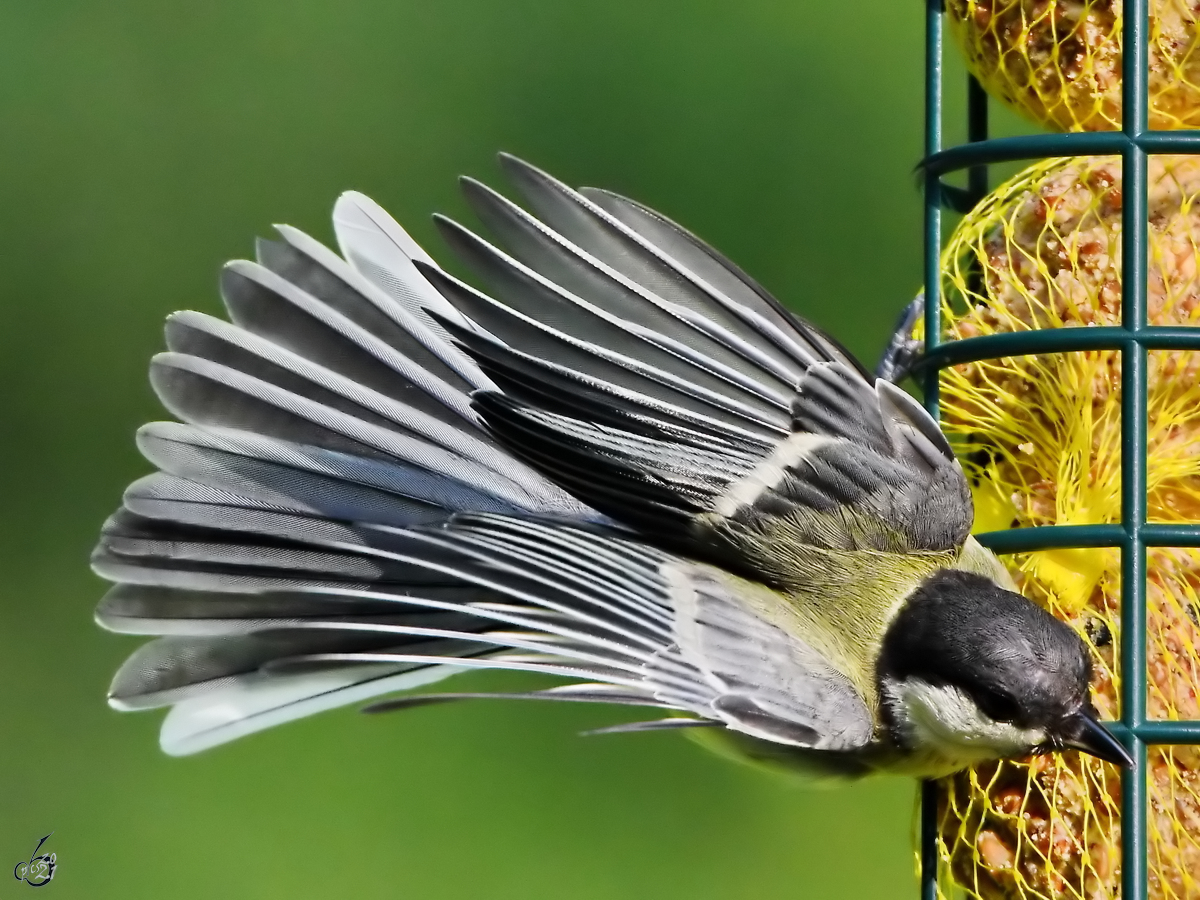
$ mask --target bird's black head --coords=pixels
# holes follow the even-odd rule
[[[1024,751],[1077,748],[1119,765],[1133,765],[1127,751],[1099,724],[1088,694],[1092,666],[1087,646],[1072,629],[1023,596],[1000,587],[985,577],[961,571],[943,570],[928,578],[906,603],[886,632],[879,662],[879,681],[930,710],[896,709],[897,697],[893,695],[890,716],[937,717],[930,726],[951,738],[960,737],[967,743],[1014,740],[1020,735],[1043,735]],[[976,708],[969,711],[937,708],[965,695]]]

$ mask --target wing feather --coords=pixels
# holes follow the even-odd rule
[[[468,178],[463,188],[495,244],[444,218],[438,224],[452,248],[486,285],[487,294],[446,273],[382,209],[360,194],[343,194],[333,212],[341,257],[288,225],[257,246],[257,262],[234,261],[220,277],[230,322],[186,311],[167,321],[167,351],[152,361],[151,380],[165,406],[185,424],[155,423],[139,432],[139,447],[159,471],[133,483],[103,530],[92,564],[115,585],[96,611],[99,624],[118,632],[154,636],[117,673],[110,699],[121,709],[170,705],[161,740],[169,753],[191,752],[322,710],[373,699],[379,710],[481,696],[466,692],[378,700],[470,668],[522,670],[581,682],[503,696],[647,706],[669,717],[605,730],[713,727],[756,741],[820,752],[859,750],[874,741],[875,702],[854,661],[826,626],[843,612],[824,608],[799,627],[780,588],[804,578],[829,588],[839,576],[828,563],[836,551],[883,559],[888,551],[952,555],[966,538],[972,512],[965,481],[936,425],[910,397],[872,378],[834,340],[794,316],[730,262],[664,216],[614,194],[575,190],[508,156],[502,160],[530,211]]]

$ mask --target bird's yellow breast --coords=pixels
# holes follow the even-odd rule
[[[878,722],[879,699],[876,681],[876,662],[886,629],[906,599],[931,574],[954,563],[953,553],[888,553],[873,551],[831,551],[804,546],[795,548],[794,567],[804,575],[793,579],[779,596],[781,601],[774,610],[762,610],[776,625],[800,637],[852,682]]]

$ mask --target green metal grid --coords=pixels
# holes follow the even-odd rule
[[[1146,518],[1147,351],[1151,349],[1200,350],[1200,328],[1149,326],[1147,318],[1147,156],[1151,153],[1200,153],[1200,131],[1148,131],[1148,0],[1125,0],[1123,27],[1123,127],[1122,131],[1040,135],[987,139],[987,96],[974,79],[968,81],[968,143],[942,149],[943,0],[926,0],[924,279],[926,287],[924,383],[927,408],[936,416],[939,409],[938,371],[946,366],[988,358],[1111,349],[1122,355],[1122,520],[1120,525],[1052,526],[1016,529],[979,535],[982,543],[999,553],[1066,547],[1120,547],[1122,558],[1121,595],[1121,721],[1110,725],[1138,762],[1136,770],[1122,773],[1122,900],[1146,900],[1148,892],[1148,836],[1147,745],[1200,743],[1200,721],[1146,721],[1146,547],[1200,547],[1200,525],[1148,524]],[[940,261],[943,205],[966,211],[987,192],[987,165],[1004,161],[1101,154],[1123,157],[1122,325],[1118,327],[1071,328],[994,335],[943,343],[941,337],[941,284]],[[923,784],[921,802],[921,900],[936,900],[938,867],[936,794],[933,782]],[[967,190],[943,184],[942,175],[967,168]]]

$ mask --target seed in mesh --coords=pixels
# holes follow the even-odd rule
[[[1120,129],[1121,125],[1122,59],[1122,0],[947,0],[946,9],[950,29],[965,53],[968,67],[991,93],[1013,109],[1049,127],[1064,131]],[[1150,16],[1148,55],[1149,123],[1152,129],[1200,128],[1200,51],[1197,47],[1197,18],[1200,5],[1190,0],[1149,0]]]
[[[1092,351],[980,361],[942,372],[943,426],[960,446],[976,503],[978,531],[1036,525],[1113,523],[1121,521],[1121,358],[1115,351]],[[1119,325],[1121,321],[1121,162],[1104,156],[1039,163],[998,189],[960,224],[943,255],[943,313],[949,339],[1041,328]],[[1073,753],[987,765],[939,782],[939,843],[944,866],[969,896],[983,900],[1120,897],[1120,781],[1114,768]],[[1081,632],[1095,650],[1093,697],[1104,718],[1118,716],[1121,574],[1119,549],[1050,549],[1007,558],[1021,590]],[[1147,712],[1151,719],[1199,719],[1200,655],[1200,549],[1150,548],[1147,559]],[[1176,524],[1200,519],[1200,353],[1150,350],[1147,431],[1149,520]],[[1200,326],[1200,283],[1196,269],[1200,230],[1200,158],[1161,156],[1149,160],[1148,313],[1152,325]],[[1149,755],[1149,889],[1151,898],[1200,898],[1200,746],[1152,748]]]

